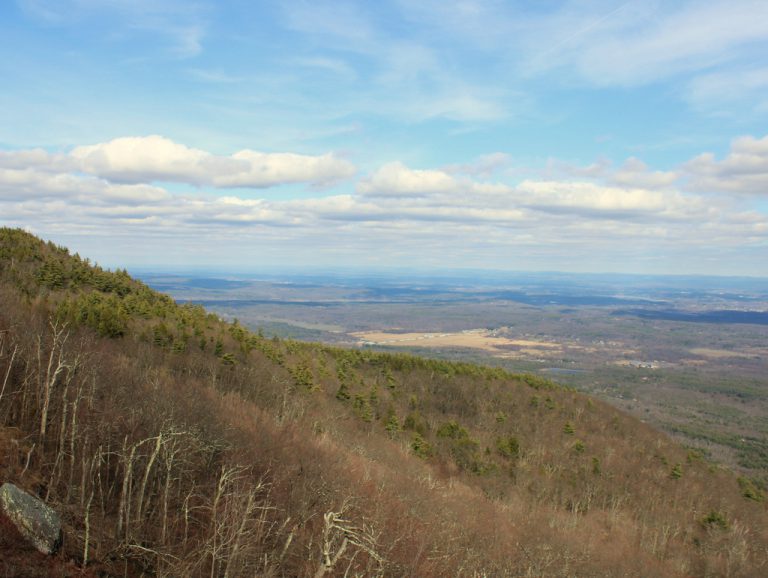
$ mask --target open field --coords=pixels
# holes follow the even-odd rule
[[[758,358],[768,356],[768,349],[762,348],[750,348],[740,351],[733,351],[718,349],[713,349],[701,347],[689,350],[692,354],[706,358],[715,359],[720,359],[736,357],[739,358]]]
[[[562,347],[559,343],[534,340],[518,339],[511,339],[499,334],[499,331],[493,331],[485,329],[471,329],[465,331],[450,333],[405,333],[383,332],[357,332],[349,334],[360,339],[359,344],[363,346],[393,346],[408,347],[419,346],[437,348],[464,348],[477,349],[503,357],[515,351],[527,354],[534,354],[544,352],[550,353],[562,351]]]

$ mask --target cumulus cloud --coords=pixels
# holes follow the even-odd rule
[[[318,186],[327,185],[352,176],[356,170],[352,163],[331,153],[315,156],[286,153],[264,153],[246,149],[229,156],[214,155],[202,150],[188,147],[161,136],[154,135],[142,137],[124,137],[93,145],[76,147],[67,154],[52,154],[40,149],[22,151],[0,152],[0,167],[11,169],[36,167],[41,170],[57,172],[77,171],[118,183],[172,182],[220,188],[262,188],[291,183],[306,183]]]
[[[215,187],[261,187],[293,182],[304,182],[325,185],[351,176],[356,172],[353,164],[330,153],[319,156],[310,156],[287,153],[263,153],[250,150],[243,150],[230,157],[246,170],[238,171],[225,171],[212,179]]]
[[[610,175],[610,182],[616,185],[630,187],[636,187],[654,190],[667,188],[673,186],[679,178],[679,174],[674,171],[653,171],[643,162],[635,157],[631,157],[617,170]]]
[[[170,181],[194,183],[200,183],[212,172],[216,172],[216,159],[202,150],[192,149],[160,136],[154,135],[145,137],[128,137],[118,138],[106,143],[77,147],[71,151],[70,155],[82,171],[116,181],[127,182]]]
[[[593,219],[645,220],[652,219],[688,219],[704,216],[712,202],[705,203],[698,197],[684,194],[674,188],[678,174],[674,172],[651,171],[641,160],[631,158],[615,171],[603,165],[584,171],[572,170],[580,179],[553,180],[527,179],[517,185],[460,177],[443,170],[414,170],[399,162],[386,164],[358,184],[357,192],[378,206],[397,207],[402,215],[412,217],[417,214],[422,218],[438,219],[445,216],[462,216],[466,221],[483,220],[518,220],[532,212],[589,217]]]
[[[588,182],[528,181],[523,181],[517,189],[526,195],[526,205],[541,211],[585,215],[595,218],[627,219],[668,218],[691,218],[704,207],[699,199],[687,198],[678,193],[671,193],[642,189],[600,185]]]
[[[444,170],[424,170],[412,169],[399,162],[393,162],[384,165],[368,178],[360,181],[357,187],[358,192],[367,196],[392,197],[406,197],[425,198],[435,195],[478,194],[502,194],[510,191],[508,185],[480,182],[467,178],[459,178]]]
[[[557,176],[565,175],[574,178],[600,182],[622,188],[655,190],[672,189],[679,185],[680,171],[655,171],[650,169],[647,164],[635,157],[629,157],[621,166],[616,167],[607,159],[601,159],[587,166],[576,166],[551,159],[548,164],[548,172]]]
[[[208,188],[287,182],[292,178],[311,186],[323,180],[328,157],[243,152],[221,157],[159,137],[121,139],[57,154],[37,150],[0,153],[0,212],[5,223],[31,225],[41,231],[67,231],[74,235],[130,236],[133,240],[151,238],[189,244],[190,251],[208,251],[208,245],[221,243],[242,257],[241,240],[250,238],[257,248],[280,253],[293,246],[294,255],[318,251],[356,254],[360,262],[373,254],[384,259],[436,260],[447,254],[447,258],[480,259],[486,266],[522,248],[532,256],[560,255],[562,264],[578,255],[604,253],[631,255],[638,246],[668,252],[673,245],[705,253],[731,246],[734,251],[763,247],[768,240],[768,217],[748,195],[735,196],[721,183],[740,182],[739,192],[756,191],[753,178],[764,178],[768,138],[738,138],[723,161],[705,154],[672,171],[655,171],[634,157],[615,168],[604,162],[563,177],[529,178],[518,184],[505,181],[493,167],[510,161],[501,154],[454,167],[416,169],[401,162],[386,163],[358,182],[354,193],[275,198],[245,198],[236,193],[212,194]],[[156,182],[192,183],[203,187],[195,192],[169,191]],[[692,190],[706,180],[705,194]]]
[[[749,136],[744,136],[733,141],[729,154],[722,160],[717,160],[713,153],[704,153],[692,159],[682,167],[689,180],[690,190],[719,193],[725,192],[768,195],[768,135],[760,139]]]
[[[362,194],[372,196],[413,197],[426,196],[433,193],[444,193],[458,190],[460,186],[458,180],[452,176],[437,170],[416,170],[410,169],[400,162],[392,162],[381,167],[370,177],[361,181],[356,189]]]
[[[43,149],[38,148],[29,150],[15,151],[0,151],[0,167],[11,169],[23,169],[38,166],[45,166],[51,164],[51,155]]]
[[[114,184],[102,179],[63,173],[59,174],[33,169],[0,169],[0,199],[11,200],[19,200],[40,199],[52,201],[57,199],[70,202],[86,201],[90,203],[117,202],[133,202],[157,201],[169,198],[169,194],[162,188],[146,184]]]

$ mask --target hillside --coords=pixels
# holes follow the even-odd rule
[[[27,551],[10,532],[0,533],[0,572],[5,576],[91,575],[226,576],[765,576],[768,572],[768,509],[763,488],[707,461],[639,421],[604,404],[540,378],[480,366],[312,344],[254,334],[237,323],[228,324],[197,306],[178,304],[121,271],[109,272],[21,231],[0,228],[0,483],[9,481],[45,499],[65,520],[64,548],[51,560]]]

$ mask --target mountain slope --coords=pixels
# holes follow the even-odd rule
[[[45,499],[65,515],[65,548],[42,574],[74,575],[76,568],[121,575],[292,576],[345,575],[488,576],[763,576],[768,570],[768,513],[762,489],[671,442],[667,437],[604,404],[533,376],[512,375],[498,369],[272,339],[223,322],[196,306],[180,306],[121,271],[108,272],[19,230],[0,229],[0,482],[11,481]],[[13,575],[13,546],[0,540],[6,574]]]

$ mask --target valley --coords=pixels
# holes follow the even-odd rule
[[[768,281],[750,278],[697,278],[537,274],[424,277],[291,274],[255,277],[246,275],[206,277],[142,275],[151,286],[170,293],[177,300],[198,303],[228,320],[237,319],[246,326],[270,335],[380,351],[403,351],[436,358],[475,362],[541,375],[598,397],[663,430],[709,458],[768,483]]]

